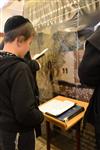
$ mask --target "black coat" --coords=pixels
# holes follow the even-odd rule
[[[79,67],[79,73],[78,71],[80,80],[81,83],[93,88],[94,88],[94,92],[90,100],[89,106],[86,112],[85,117],[85,121],[87,121],[91,123],[95,126],[98,131],[100,131],[100,48],[98,40],[100,40],[100,29],[99,32],[94,33],[86,42],[85,48],[85,52],[82,60]],[[96,42],[96,40],[97,36],[99,39],[98,38]]]
[[[24,60],[24,59],[19,58],[14,55],[11,55],[2,51],[1,53],[0,51],[0,129],[7,131],[13,132],[23,130],[23,131],[30,130],[34,128],[38,125],[43,121],[43,115],[38,108],[37,103],[35,89],[35,84],[33,76],[31,71],[28,65]]]

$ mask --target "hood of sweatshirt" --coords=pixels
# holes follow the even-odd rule
[[[4,73],[9,67],[21,61],[24,61],[24,59],[20,58],[13,54],[7,52],[1,51],[0,52],[0,75]]]

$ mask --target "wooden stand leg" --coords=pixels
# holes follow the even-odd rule
[[[50,150],[50,145],[51,133],[50,124],[47,120],[46,123],[46,127],[47,139],[47,150]]]
[[[81,121],[79,121],[76,126],[76,134],[77,146],[77,150],[80,150],[80,125]]]

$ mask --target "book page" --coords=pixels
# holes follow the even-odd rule
[[[68,100],[62,101],[55,99],[50,101],[49,101],[39,106],[39,108],[43,113],[47,113],[52,115],[57,116],[69,109],[75,105],[75,103]]]
[[[40,53],[34,55],[32,59],[34,59],[34,60],[38,59],[45,54],[46,51],[48,51],[48,48],[45,49]]]

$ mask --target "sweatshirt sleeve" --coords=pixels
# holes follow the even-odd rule
[[[87,84],[85,85],[95,87],[98,86],[100,83],[100,50],[99,50],[95,47],[88,41],[87,40],[85,47],[85,52],[82,60],[79,66],[78,75],[79,73],[80,82],[83,84]]]
[[[36,100],[34,90],[34,80],[32,80],[31,75],[30,76],[29,71],[27,67],[26,68],[22,68],[17,70],[16,71],[13,75],[15,76],[13,80],[13,84],[11,92],[11,98],[12,104],[16,118],[16,120],[20,123],[25,126],[31,127],[35,127],[43,121],[43,115],[41,111],[37,108],[35,104],[36,104]],[[33,83],[33,87],[32,85]]]

